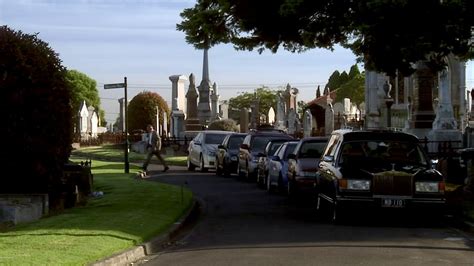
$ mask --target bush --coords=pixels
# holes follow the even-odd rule
[[[131,100],[128,106],[128,131],[132,132],[136,130],[141,130],[146,129],[146,125],[149,124],[156,126],[156,114],[157,112],[156,107],[159,106],[159,114],[160,126],[163,122],[163,114],[167,115],[168,121],[168,125],[170,121],[169,116],[170,111],[166,102],[159,94],[145,91],[138,94]]]
[[[71,151],[72,133],[70,98],[70,91],[65,79],[66,71],[56,53],[44,42],[37,38],[37,34],[30,35],[14,31],[3,25],[0,29],[0,87],[3,110],[2,120],[5,144],[1,149],[5,174],[1,175],[0,193],[53,193],[59,189],[62,175],[63,166],[68,160]]]
[[[208,127],[209,130],[219,130],[230,131],[239,132],[239,128],[236,123],[233,119],[223,119],[221,120],[217,120],[210,123]]]

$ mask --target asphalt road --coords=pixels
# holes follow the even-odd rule
[[[186,230],[166,249],[135,264],[154,265],[333,265],[474,265],[474,236],[465,233],[449,226],[448,217],[438,222],[432,222],[422,217],[415,218],[410,214],[393,212],[373,214],[367,213],[362,214],[354,213],[344,225],[334,225],[319,218],[315,215],[311,204],[290,204],[285,196],[277,195],[270,195],[265,191],[257,188],[256,184],[240,181],[235,178],[218,177],[212,172],[204,173],[180,171],[158,175],[152,180],[188,186],[203,203],[201,216],[193,227]]]

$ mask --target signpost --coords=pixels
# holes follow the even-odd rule
[[[124,77],[124,83],[122,83],[104,84],[104,89],[109,89],[124,88],[124,118],[125,148],[124,169],[125,173],[129,173],[129,149],[128,128],[128,110],[127,103],[128,105],[127,92],[127,77]]]

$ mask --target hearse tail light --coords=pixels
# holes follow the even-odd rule
[[[370,180],[364,180],[346,179],[341,179],[338,181],[339,189],[344,190],[363,191],[368,191],[370,190],[371,182]]]

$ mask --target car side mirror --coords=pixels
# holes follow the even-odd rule
[[[195,145],[201,146],[201,142],[195,141],[197,142],[194,142]]]
[[[221,144],[219,144],[218,147],[218,149],[227,149]]]
[[[323,161],[326,162],[333,162],[334,160],[334,156],[329,155],[325,155],[323,158]]]
[[[438,164],[438,159],[431,159],[430,162],[433,169],[436,169]]]
[[[288,155],[288,159],[295,159],[296,161],[296,154],[292,153]]]
[[[266,157],[266,155],[264,153],[260,152],[257,154],[257,157]]]
[[[240,147],[242,149],[249,150],[249,148],[248,144],[241,144]]]

